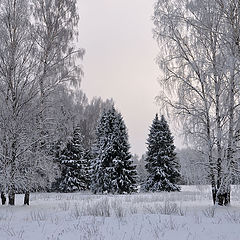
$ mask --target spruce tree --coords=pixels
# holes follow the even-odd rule
[[[82,146],[82,138],[79,127],[76,127],[73,133],[73,138],[68,141],[67,145],[63,150],[60,157],[60,161],[62,170],[62,173],[59,186],[59,190],[63,192],[70,192],[82,190],[87,190],[88,180],[87,163],[85,158],[84,157],[84,150]]]
[[[92,170],[91,177],[92,175],[91,184],[91,189],[93,193],[106,193],[111,192],[111,180],[113,177],[113,170],[112,165],[113,165],[112,161],[108,157],[110,149],[110,135],[112,131],[114,122],[114,117],[111,111],[103,112],[103,113],[99,121],[96,131],[96,140],[93,146],[93,153],[94,157],[92,160],[91,168]],[[108,138],[109,135],[109,140]]]
[[[96,133],[97,138],[94,147],[95,159],[93,160],[92,173],[92,184],[91,188],[94,193],[117,193],[121,194],[126,193],[130,193],[136,191],[136,176],[137,178],[136,168],[133,164],[129,150],[130,146],[128,142],[128,137],[127,130],[122,117],[121,114],[116,111],[114,107],[103,114],[99,122]]]
[[[113,147],[115,150],[114,164],[115,172],[113,183],[114,188],[116,192],[121,194],[135,192],[136,190],[136,186],[137,174],[136,167],[133,163],[132,157],[129,151],[130,147],[128,140],[128,133],[121,114],[117,112],[116,117],[115,126],[115,130],[114,132],[115,136],[113,144]]]
[[[157,114],[153,121],[152,125],[150,129],[150,133],[147,142],[148,148],[146,159],[147,165],[146,163],[146,168],[148,173],[148,177],[144,188],[148,191],[180,191],[180,187],[176,184],[180,177],[180,174],[178,169],[178,165],[176,160],[175,145],[174,147],[173,137],[170,132],[169,127],[163,115],[161,117],[160,121]]]
[[[93,157],[92,152],[90,149],[85,149],[83,155],[83,157],[82,157],[84,161],[85,172],[85,176],[86,190],[90,190],[91,182],[91,161]]]

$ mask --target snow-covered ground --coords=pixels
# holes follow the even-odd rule
[[[31,195],[31,206],[22,206],[23,195],[17,195],[17,205],[13,207],[5,206],[0,206],[0,240],[6,240],[10,239],[37,240],[129,240],[149,240],[153,239],[170,240],[240,240],[240,188],[233,186],[232,197],[232,204],[228,207],[213,207],[211,198],[210,187],[206,186],[183,186],[181,192],[167,193],[141,194],[128,195],[124,196],[118,195],[112,195],[106,196],[81,193],[62,194],[58,193],[37,193]]]

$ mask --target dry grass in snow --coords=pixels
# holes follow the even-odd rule
[[[240,188],[233,186],[232,197],[232,204],[228,207],[224,207],[212,206],[210,187],[206,186],[182,186],[182,192],[164,193],[142,193],[131,195],[95,195],[84,193],[72,193],[68,194],[54,193],[36,193],[31,195],[31,206],[21,206],[23,195],[17,195],[17,205],[13,207],[5,206],[0,206],[0,239],[6,240],[10,239],[19,240],[110,240],[132,240],[136,239],[149,240],[176,240],[239,240],[240,232]]]

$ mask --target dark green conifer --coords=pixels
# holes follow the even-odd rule
[[[121,194],[126,193],[130,193],[136,191],[136,176],[137,178],[136,168],[133,164],[129,150],[130,146],[128,142],[128,137],[127,130],[122,117],[121,114],[116,111],[114,107],[103,114],[99,122],[96,134],[97,138],[94,147],[94,151],[95,157],[93,161],[92,170],[92,184],[91,188],[94,193],[117,193]]]
[[[178,164],[176,160],[175,145],[174,147],[173,137],[169,129],[169,127],[164,117],[165,116],[161,116],[161,120],[160,121],[157,114],[153,121],[152,125],[150,129],[150,133],[147,142],[148,148],[146,159],[146,163],[147,161],[146,167],[148,174],[147,180],[144,188],[148,191],[180,191],[180,188],[177,183],[180,177],[179,168]]]

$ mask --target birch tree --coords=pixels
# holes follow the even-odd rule
[[[159,56],[159,64],[164,73],[161,82],[164,90],[159,99],[164,105],[171,106],[174,114],[179,116],[184,123],[184,130],[187,136],[198,143],[198,147],[207,155],[208,161],[208,167],[211,178],[213,201],[221,205],[230,203],[230,186],[233,169],[233,160],[235,132],[238,132],[237,126],[238,104],[237,96],[238,96],[237,78],[238,72],[238,33],[236,34],[238,14],[238,5],[237,1],[220,1],[216,0],[212,1],[158,1],[155,6],[154,18],[155,30],[155,36],[162,48],[162,52]]]
[[[55,0],[32,0],[34,12],[33,15],[34,27],[33,33],[36,42],[36,46],[39,56],[39,60],[37,64],[37,80],[39,85],[40,101],[40,105],[38,118],[40,135],[41,139],[37,150],[48,156],[52,158],[50,153],[52,148],[53,143],[56,137],[56,130],[59,125],[55,114],[51,114],[56,111],[56,95],[65,88],[68,93],[70,84],[74,84],[78,87],[80,82],[82,73],[81,68],[76,64],[77,58],[83,58],[84,50],[75,47],[73,42],[77,40],[77,30],[79,17],[76,7],[76,0],[69,1],[65,0],[53,1]]]
[[[37,94],[36,67],[36,51],[30,30],[31,29],[30,16],[28,1],[11,0],[11,1],[3,0],[0,6],[0,36],[1,40],[0,51],[0,92],[1,110],[0,114],[1,144],[1,163],[3,174],[5,185],[4,187],[8,189],[9,195],[9,204],[14,206],[15,192],[17,187],[17,183],[21,184],[19,170],[19,166],[24,154],[27,152],[29,143],[28,138],[28,132],[29,128],[32,124],[32,117],[36,113],[35,109],[38,104],[36,100]]]
[[[73,42],[77,33],[75,30],[78,22],[78,17],[76,9],[75,1],[48,1],[34,0],[30,1],[22,0],[2,0],[0,4],[0,97],[0,122],[1,140],[0,144],[1,150],[1,161],[0,167],[1,187],[8,192],[9,198],[9,204],[14,205],[15,193],[17,190],[26,191],[25,199],[24,203],[29,204],[29,191],[35,189],[40,189],[46,187],[54,178],[57,172],[56,167],[53,162],[53,158],[48,151],[51,147],[56,124],[55,116],[52,112],[54,105],[54,96],[61,87],[67,89],[69,83],[80,79],[81,72],[75,63],[77,57],[82,57],[84,50],[77,50],[73,47]]]
[[[47,96],[55,89],[56,85],[62,84],[70,81],[73,83],[77,84],[82,74],[81,68],[76,63],[77,58],[82,58],[84,54],[84,50],[75,47],[73,42],[77,40],[78,31],[77,30],[79,17],[76,6],[76,0],[61,0],[57,1],[53,0],[33,0],[34,8],[35,36],[40,57],[39,58],[38,78],[41,97],[41,102],[43,110],[41,114],[44,115],[44,106]]]

